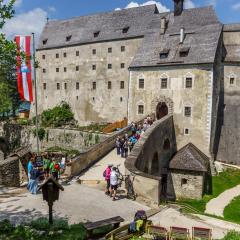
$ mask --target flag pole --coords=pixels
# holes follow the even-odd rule
[[[35,49],[35,33],[32,33],[33,43],[33,67],[34,81],[35,101],[35,113],[36,121],[35,119],[36,132],[37,148],[37,154],[38,156],[40,152],[39,149],[39,140],[38,131],[39,127],[38,116],[38,109],[37,92],[37,88],[36,71],[36,66]]]

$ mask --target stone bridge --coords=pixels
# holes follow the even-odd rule
[[[154,202],[159,203],[161,199],[165,199],[167,192],[167,179],[169,163],[172,157],[176,153],[177,149],[174,126],[173,117],[172,115],[167,115],[159,120],[155,121],[151,127],[146,131],[134,147],[131,153],[127,159],[126,158],[125,165],[127,174],[132,173],[135,175],[134,184],[134,189],[137,194],[150,199],[154,200]]]

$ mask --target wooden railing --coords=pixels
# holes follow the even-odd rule
[[[124,119],[120,121],[116,121],[116,122],[110,124],[103,129],[103,133],[110,133],[114,131],[119,128],[121,128],[121,129],[127,126],[128,122],[127,118],[124,118]]]

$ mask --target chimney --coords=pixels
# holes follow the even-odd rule
[[[183,10],[183,7],[184,3],[183,5],[184,0],[174,0],[174,16],[180,16]]]
[[[160,28],[160,32],[161,34],[165,34],[166,28],[167,27],[166,24],[167,24],[166,19],[167,18],[163,17],[161,19]]]
[[[180,30],[180,43],[181,45],[184,41],[185,35],[185,30],[186,29],[182,28]]]

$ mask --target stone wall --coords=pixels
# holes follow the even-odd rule
[[[177,170],[175,171],[171,170],[171,171],[168,175],[168,196],[171,196],[171,199],[198,199],[202,199],[202,195],[204,190],[204,178],[203,173],[192,172],[188,171],[183,171]],[[187,182],[182,182],[185,181]]]
[[[162,180],[162,176],[166,175],[169,162],[171,158],[176,151],[176,143],[174,126],[173,119],[173,115],[169,115],[155,122],[141,137],[126,160],[125,162],[126,174],[131,173],[135,175],[134,185],[134,189],[137,194],[147,198],[151,198],[154,202],[159,203],[161,199],[162,195],[162,188],[163,184]],[[168,146],[166,146],[166,142],[170,142]]]
[[[10,157],[4,160],[0,161],[0,185],[8,186],[9,187],[19,187],[21,183],[21,175],[20,173],[21,171],[19,158],[16,156],[12,157]]]

